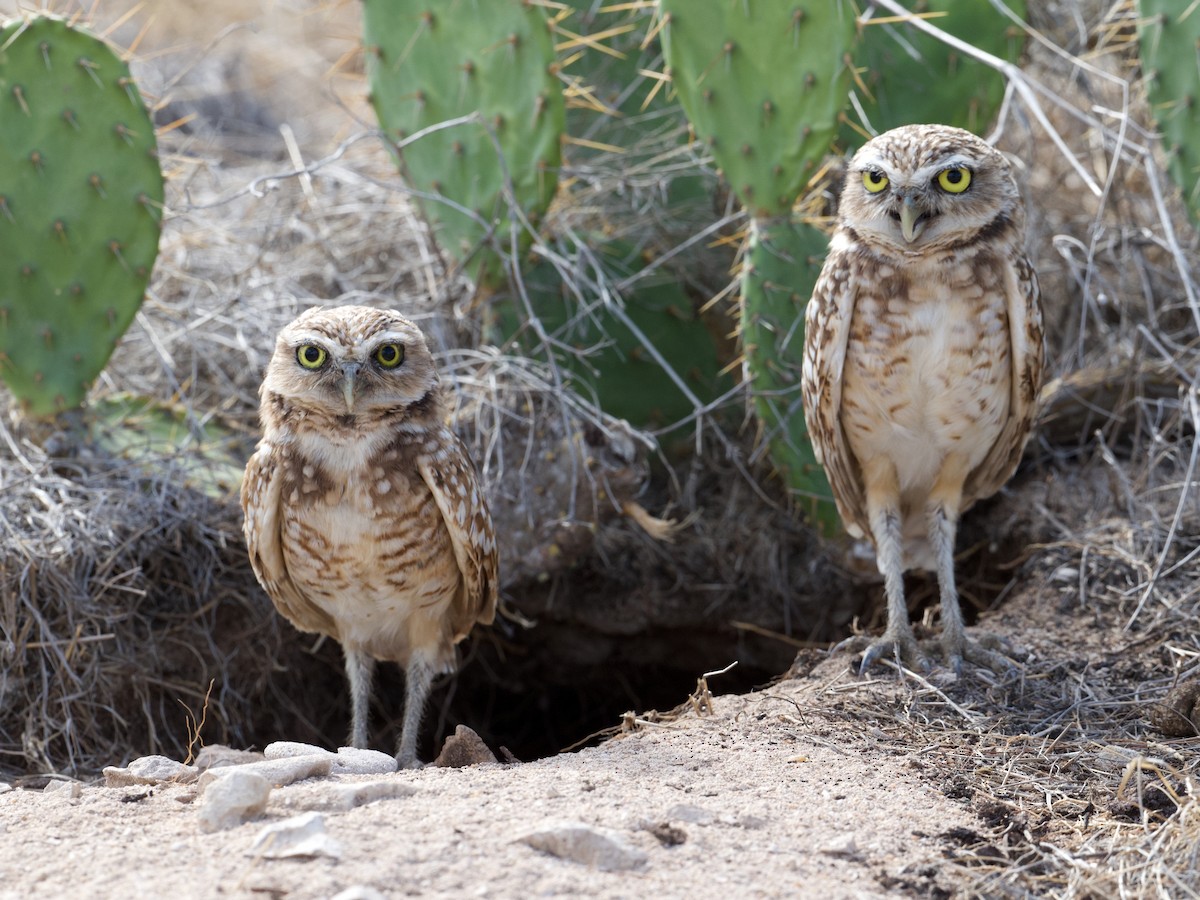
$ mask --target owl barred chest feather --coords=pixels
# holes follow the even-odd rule
[[[452,602],[465,590],[455,558],[451,538],[431,491],[423,484],[415,462],[418,448],[398,442],[374,454],[354,471],[334,478],[317,463],[294,452],[283,465],[282,547],[286,566],[296,586],[337,624],[337,640],[363,646],[373,657],[406,664],[412,649],[409,638],[410,618],[419,616],[439,625],[448,625],[447,612]],[[445,650],[436,667],[440,672],[453,669],[452,646],[457,635],[446,634],[439,643]]]
[[[933,568],[923,520],[923,502],[934,486],[942,460],[953,450],[965,455],[969,469],[976,470],[999,439],[1010,411],[1011,368],[1008,350],[1008,320],[1002,262],[983,254],[962,259],[942,258],[918,262],[903,270],[882,263],[873,287],[860,292],[850,323],[843,384],[842,421],[850,451],[860,460],[887,453],[896,463],[905,531],[906,565],[919,568]]]

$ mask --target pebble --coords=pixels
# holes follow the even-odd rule
[[[256,751],[238,750],[223,744],[211,744],[202,748],[196,756],[195,765],[200,771],[217,768],[244,764],[264,760],[264,754]]]
[[[334,896],[331,900],[387,900],[384,894],[368,886],[360,885],[355,885],[344,890]]]
[[[82,786],[79,782],[58,780],[51,780],[44,787],[42,792],[45,794],[52,794],[69,798],[70,799],[78,799],[82,794]]]
[[[341,748],[335,753],[316,746],[297,742],[280,741],[270,744],[263,750],[267,760],[312,756],[321,756],[331,760],[331,773],[336,775],[347,774],[389,774],[397,771],[397,763],[392,755],[373,750],[347,747]]]
[[[381,800],[410,796],[417,793],[417,789],[408,783],[396,781],[384,781],[353,784],[337,784],[328,786],[328,808],[343,811],[352,809]]]
[[[306,778],[327,776],[331,774],[332,766],[332,753],[324,756],[302,756],[263,760],[242,765],[210,769],[200,775],[199,786],[203,792],[216,781],[227,777],[234,772],[249,772],[264,777],[273,787],[280,787]]]
[[[666,816],[668,820],[700,825],[708,825],[714,823],[717,818],[715,814],[708,810],[687,804],[677,804],[669,809]]]
[[[273,859],[293,857],[316,857],[321,856],[338,859],[342,856],[341,846],[326,832],[323,816],[315,812],[309,812],[267,826],[260,831],[252,845],[248,855]]]
[[[844,833],[834,837],[827,841],[818,848],[820,852],[830,856],[855,857],[860,853],[854,833]]]
[[[11,784],[4,782],[0,782],[0,794],[3,794],[13,790]]]
[[[103,771],[106,787],[120,787],[136,785],[156,784],[167,782],[185,784],[194,782],[199,774],[199,769],[159,755],[153,755],[135,759],[126,767],[105,767]]]
[[[517,840],[535,849],[563,859],[589,866],[604,871],[628,871],[645,865],[648,858],[645,852],[631,845],[615,832],[576,822],[567,822],[550,826],[525,835]]]
[[[246,819],[260,815],[265,811],[271,788],[270,782],[262,775],[247,771],[247,766],[229,770],[227,774],[210,784],[204,794],[204,802],[199,814],[202,829],[209,832],[226,829],[242,823]]]
[[[450,767],[461,768],[486,763],[499,763],[497,758],[475,731],[459,723],[454,734],[446,739],[440,753],[432,765],[436,767]]]

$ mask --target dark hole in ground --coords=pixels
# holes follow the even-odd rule
[[[731,671],[708,680],[714,695],[744,693],[767,684],[787,672],[796,658],[796,645],[731,627],[664,629],[629,635],[600,634],[579,623],[544,622],[528,631],[508,623],[477,631],[462,647],[463,663],[457,675],[437,683],[424,722],[419,754],[430,760],[459,723],[470,726],[497,752],[502,745],[524,761],[551,756],[571,747],[598,743],[596,735],[619,726],[625,712],[668,711],[688,700],[700,675],[739,662]],[[960,530],[957,570],[963,611],[969,625],[1002,599],[1030,544],[1045,537],[1028,504],[1013,496],[988,501],[969,513]],[[285,691],[295,704],[295,732],[256,736],[264,742],[289,738],[337,747],[348,733],[349,700],[339,647],[327,640],[310,655],[312,665],[290,675]],[[373,696],[371,746],[383,750],[394,750],[403,711],[404,681],[399,667],[385,663],[378,666]],[[865,578],[852,588],[861,626],[876,634],[883,629],[887,606],[879,580]],[[937,585],[935,576],[919,572],[905,578],[912,619],[920,621],[926,608],[937,608]],[[799,637],[810,637],[804,622],[794,622]],[[847,635],[831,630],[820,635],[834,641]]]

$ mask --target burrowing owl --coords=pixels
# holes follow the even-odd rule
[[[262,440],[247,467],[242,489],[245,534],[254,571],[278,610],[300,630],[333,636],[343,647],[352,698],[352,745],[364,748],[374,660],[393,660],[406,669],[406,703],[397,760],[403,767],[419,766],[416,749],[420,721],[433,677],[456,667],[455,646],[476,624],[493,621],[498,592],[496,543],[488,507],[466,449],[446,424],[436,368],[424,337],[415,324],[397,314],[364,307],[308,310],[281,331],[261,389]]]
[[[906,568],[934,569],[939,579],[943,653],[956,670],[964,659],[996,669],[1006,660],[966,637],[955,584],[954,549],[958,518],[971,504],[996,492],[1014,472],[1031,429],[1043,366],[1042,316],[1035,272],[1023,251],[1024,209],[1006,159],[970,132],[934,124],[896,128],[868,142],[851,160],[841,197],[838,225],[807,311],[803,385],[804,409],[817,456],[826,469],[841,517],[853,537],[871,536],[888,601],[888,628],[869,647],[861,665],[864,670],[883,653],[897,651],[908,665],[925,663],[908,620],[902,576]]]

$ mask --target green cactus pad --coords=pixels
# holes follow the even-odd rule
[[[931,122],[955,126],[979,133],[989,127],[1002,101],[1005,89],[1005,75],[904,22],[865,25],[854,57],[860,75],[854,91],[867,121],[877,134],[905,124]],[[990,0],[920,0],[910,5],[914,14],[931,13],[930,24],[995,56],[1015,63],[1020,57],[1026,37],[1020,27],[996,9]],[[855,149],[868,140],[861,131],[846,125],[839,134],[844,148]],[[1019,0],[1009,0],[1008,6],[1017,16],[1025,17],[1025,4]]]
[[[677,95],[698,137],[707,143],[730,185],[752,216],[769,216],[784,213],[818,167],[837,130],[839,114],[847,102],[851,73],[849,63],[856,33],[854,4],[846,0],[814,0],[788,3],[757,0],[659,0],[666,23],[663,33],[665,53]]]
[[[566,106],[555,70],[555,50],[544,9],[518,0],[364,0],[364,40],[372,103],[385,134],[397,143],[442,122],[474,114],[483,120],[434,131],[403,147],[398,158],[409,185],[418,191],[441,196],[467,211],[432,198],[418,199],[423,213],[434,228],[439,245],[481,285],[503,283],[503,267],[488,243],[506,252],[516,227],[518,250],[529,244],[524,229],[512,223],[504,187],[510,179],[514,203],[536,225],[556,190]]]
[[[1200,82],[1200,66],[1197,62],[1197,48],[1200,44],[1200,12],[1191,5],[1174,0],[1138,0],[1138,29],[1141,57],[1147,93],[1167,158],[1170,175],[1181,190],[1193,223],[1200,227]]]
[[[757,219],[752,224],[742,276],[742,332],[745,363],[757,416],[762,423],[773,463],[808,516],[829,534],[839,530],[839,519],[825,475],[815,456],[806,430],[801,391],[801,374],[804,338],[804,310],[821,269],[828,242],[826,236],[815,227],[784,216],[771,220]]]
[[[164,190],[153,126],[127,67],[106,43],[56,18],[40,17],[8,24],[0,33],[0,265],[0,374],[29,416],[46,417],[79,405],[140,306],[157,253]]]

